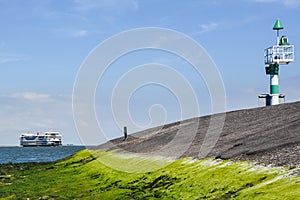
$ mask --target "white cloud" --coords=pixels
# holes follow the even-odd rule
[[[215,30],[218,26],[218,24],[214,22],[210,22],[209,24],[201,24],[200,27],[200,31],[197,32],[198,34],[207,32]]]
[[[74,5],[75,3],[74,9],[81,12],[88,12],[94,10],[115,10],[119,11],[130,10],[136,10],[139,8],[137,0],[74,0]]]
[[[263,3],[268,3],[278,1],[276,0],[253,0],[254,2]]]
[[[34,102],[48,102],[53,101],[53,100],[49,94],[41,94],[33,92],[25,92],[21,93],[15,93],[7,95],[4,96],[10,98],[21,99],[26,100]]]
[[[298,0],[251,0],[252,2],[263,3],[277,3],[285,5],[283,6],[292,7],[296,7],[300,6],[300,1]]]
[[[21,55],[5,54],[4,54],[0,54],[0,64],[15,62],[23,61],[29,58],[25,57],[27,56]]]
[[[77,30],[75,31],[74,31],[72,35],[74,36],[72,37],[82,37],[87,35],[88,31],[84,30]]]
[[[61,19],[73,21],[76,20],[77,22],[82,21],[82,22],[86,22],[89,20],[86,17],[81,15],[77,13],[73,13],[69,11],[63,10],[65,11],[55,11],[51,10],[51,11],[46,10],[41,13],[41,15],[46,19],[53,20],[57,20]]]
[[[298,0],[280,0],[282,1],[279,0],[279,2],[280,2],[287,6],[294,7],[294,6],[298,7],[300,5],[300,1]]]
[[[0,58],[0,63],[4,63],[17,62],[21,60],[17,58],[2,58],[4,57]]]
[[[4,95],[0,95],[0,137],[4,139],[0,140],[0,145],[18,145],[18,137],[21,132],[42,132],[47,131],[50,129],[61,132],[63,136],[63,143],[67,144],[68,143],[80,144],[80,141],[76,132],[73,120],[71,99],[70,96],[60,95],[51,95],[42,93],[30,92],[23,92],[21,93],[15,93]]]
[[[82,29],[75,29],[64,28],[60,29],[53,29],[52,31],[55,35],[71,37],[75,38],[84,37],[88,35],[89,33],[89,31]]]

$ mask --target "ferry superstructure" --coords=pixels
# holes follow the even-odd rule
[[[24,147],[33,146],[57,146],[62,145],[62,137],[60,133],[59,132],[51,131],[47,131],[42,135],[38,133],[34,134],[29,132],[27,133],[22,133],[20,136],[20,145]]]

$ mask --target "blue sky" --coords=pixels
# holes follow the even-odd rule
[[[218,68],[223,80],[227,98],[227,109],[232,110],[257,107],[257,94],[269,92],[269,79],[264,73],[263,50],[268,47],[275,44],[276,35],[272,28],[276,19],[280,18],[285,28],[281,33],[287,35],[291,43],[295,45],[296,54],[294,63],[280,68],[280,91],[286,94],[286,101],[291,102],[299,100],[300,71],[297,56],[297,50],[300,33],[299,19],[300,1],[296,0],[219,0],[203,1],[199,0],[177,1],[155,0],[151,1],[139,0],[32,0],[25,1],[19,0],[0,0],[0,64],[1,70],[0,79],[0,145],[18,145],[18,136],[22,131],[42,132],[51,129],[60,131],[63,135],[65,143],[81,144],[80,139],[74,126],[72,111],[72,94],[74,81],[81,64],[88,55],[99,43],[116,34],[133,28],[152,27],[159,27],[171,29],[184,33],[202,45],[210,55]],[[121,76],[136,65],[152,62],[156,62],[173,66],[188,79],[194,88],[200,87],[196,94],[199,99],[201,115],[205,115],[211,113],[209,96],[204,82],[196,76],[186,63],[172,55],[163,52],[153,51],[146,51],[131,54],[123,57],[114,64],[102,81],[106,84],[103,90],[99,87],[96,93],[96,106],[98,119],[106,121],[105,131],[110,132],[108,139],[122,135],[109,114],[109,96],[114,85]],[[141,89],[133,95],[129,107],[133,119],[145,129],[149,123],[148,109],[152,105],[161,104],[168,113],[164,122],[172,122],[180,119],[179,105],[174,96],[169,91],[154,85]]]

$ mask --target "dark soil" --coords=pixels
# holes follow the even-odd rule
[[[295,167],[300,165],[300,102],[296,102],[272,106],[255,108],[196,118],[170,124],[146,130],[129,135],[127,139],[123,142],[123,138],[118,138],[98,146],[97,149],[111,150],[116,149],[122,151],[126,151],[140,153],[151,153],[155,155],[169,156],[177,158],[182,157],[192,157],[200,159],[204,157],[212,157],[224,159],[245,160],[249,160],[264,164],[278,166],[286,166]],[[206,146],[203,142],[210,124],[211,119],[225,116],[225,122],[221,134],[213,148],[209,153],[202,156],[200,149]],[[187,146],[188,148],[178,156],[178,152],[182,151]],[[192,129],[197,125],[196,132]],[[218,130],[218,123],[214,128]],[[162,148],[167,146],[167,149]]]

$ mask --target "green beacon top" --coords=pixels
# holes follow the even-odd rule
[[[285,28],[283,26],[279,19],[277,19],[274,25],[273,30],[280,30]]]

